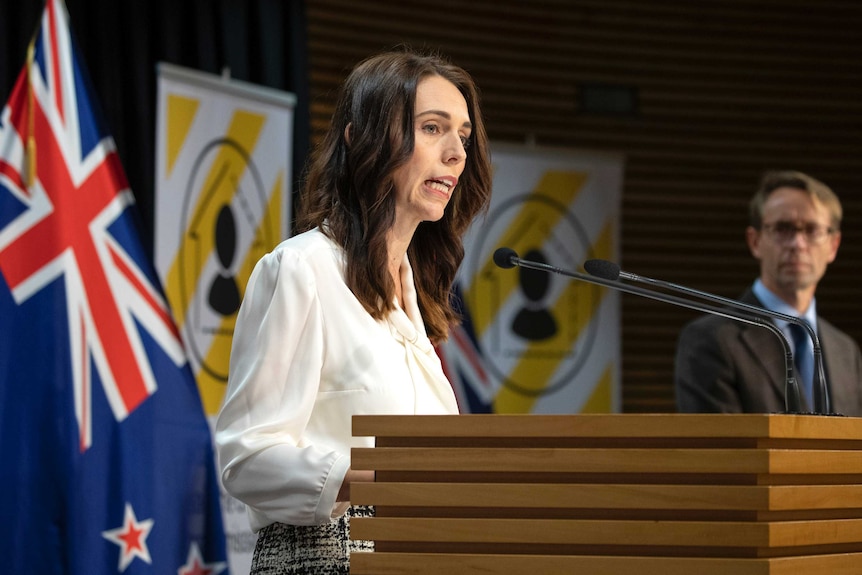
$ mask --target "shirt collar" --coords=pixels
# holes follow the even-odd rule
[[[801,315],[791,306],[784,301],[765,286],[759,278],[754,283],[752,290],[756,296],[766,308],[772,311],[802,318],[807,321],[815,330],[817,325],[816,320],[816,300],[813,298],[807,310]],[[781,325],[785,323],[780,320],[775,321]]]

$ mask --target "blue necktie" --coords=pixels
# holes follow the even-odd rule
[[[810,338],[805,328],[797,324],[788,324],[792,339],[794,349],[793,354],[800,390],[806,401],[810,409],[813,409],[813,350],[809,348],[809,344]]]

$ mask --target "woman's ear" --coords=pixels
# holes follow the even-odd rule
[[[348,123],[346,127],[345,126],[344,135],[345,142],[349,147],[350,143],[350,132],[352,125],[352,123]]]

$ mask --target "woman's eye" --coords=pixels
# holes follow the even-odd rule
[[[463,148],[466,149],[470,146],[471,142],[471,138],[468,136],[460,136],[460,138]]]
[[[431,134],[435,134],[439,132],[439,128],[437,125],[433,124],[428,124],[424,126],[423,125],[423,130],[428,133]]]

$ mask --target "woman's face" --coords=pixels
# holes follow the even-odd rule
[[[473,131],[465,99],[455,85],[442,77],[434,75],[423,78],[417,86],[414,115],[415,146],[410,160],[393,174],[396,191],[396,227],[410,226],[414,229],[421,221],[436,221],[442,217],[460,176],[465,168],[466,155],[465,148]]]

